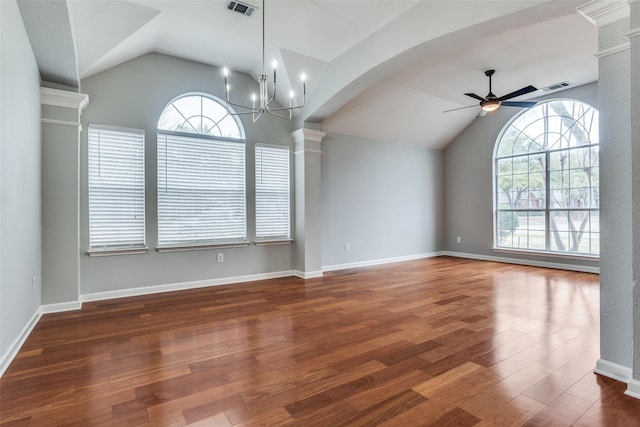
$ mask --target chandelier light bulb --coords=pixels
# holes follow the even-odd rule
[[[275,70],[278,66],[278,62],[274,59],[272,62],[272,68]]]
[[[302,82],[306,82],[306,78],[307,79],[306,73],[302,73],[300,77],[300,78]]]
[[[229,74],[229,71],[227,67],[224,67],[223,70],[223,74],[226,78]]]
[[[293,99],[295,95],[295,94],[293,90],[292,89],[289,93],[290,98]]]
[[[257,95],[254,93],[252,93],[251,97],[252,101],[254,101],[255,102],[257,98]]]

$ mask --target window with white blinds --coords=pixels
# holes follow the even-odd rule
[[[256,241],[263,240],[283,240],[290,239],[290,156],[289,147],[283,146],[260,144],[256,144],[255,150],[256,206]]]
[[[228,140],[203,135],[188,135],[170,132],[159,132],[157,142],[158,168],[158,247],[167,246],[202,245],[224,243],[246,242],[245,142]]]
[[[145,248],[145,200],[144,169],[144,130],[120,128],[94,124],[90,124],[88,129],[89,167],[89,241],[90,251],[105,251],[122,249]]]

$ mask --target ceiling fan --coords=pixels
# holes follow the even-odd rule
[[[503,96],[497,97],[492,91],[492,77],[496,70],[488,70],[484,73],[489,79],[489,92],[485,98],[473,93],[465,93],[465,95],[480,101],[479,105],[483,112],[491,112],[496,110],[501,106],[508,106],[525,108],[529,108],[534,106],[537,102],[525,101],[506,101],[508,100],[523,95],[536,91],[538,89],[531,85],[527,86]],[[475,105],[463,107],[443,111],[448,112],[468,108],[475,107]]]

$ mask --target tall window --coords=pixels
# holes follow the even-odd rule
[[[144,150],[144,131],[90,124],[88,131],[89,165],[89,232],[90,252],[145,248]]]
[[[255,148],[256,202],[256,241],[263,240],[290,240],[290,169],[289,165],[290,155],[288,147],[275,145],[257,144]]]
[[[494,240],[496,248],[539,251],[595,256],[599,254],[599,142],[598,111],[585,103],[572,100],[556,100],[542,103],[518,115],[503,131],[497,142],[494,155],[495,187],[495,231]]]
[[[228,113],[226,108],[214,98],[197,94],[189,94],[176,99],[166,106],[159,118],[157,144],[158,168],[158,246],[181,246],[226,243],[237,243],[246,241],[246,213],[245,152],[244,133],[239,121]]]

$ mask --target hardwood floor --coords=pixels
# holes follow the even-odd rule
[[[264,426],[287,425],[316,426],[473,426],[627,426],[640,425],[640,401],[623,395],[626,385],[591,373],[599,354],[599,292],[597,275],[442,257],[376,267],[329,273],[313,281],[288,278],[84,304],[82,311],[44,315],[0,382],[0,425],[5,426],[184,426]]]

